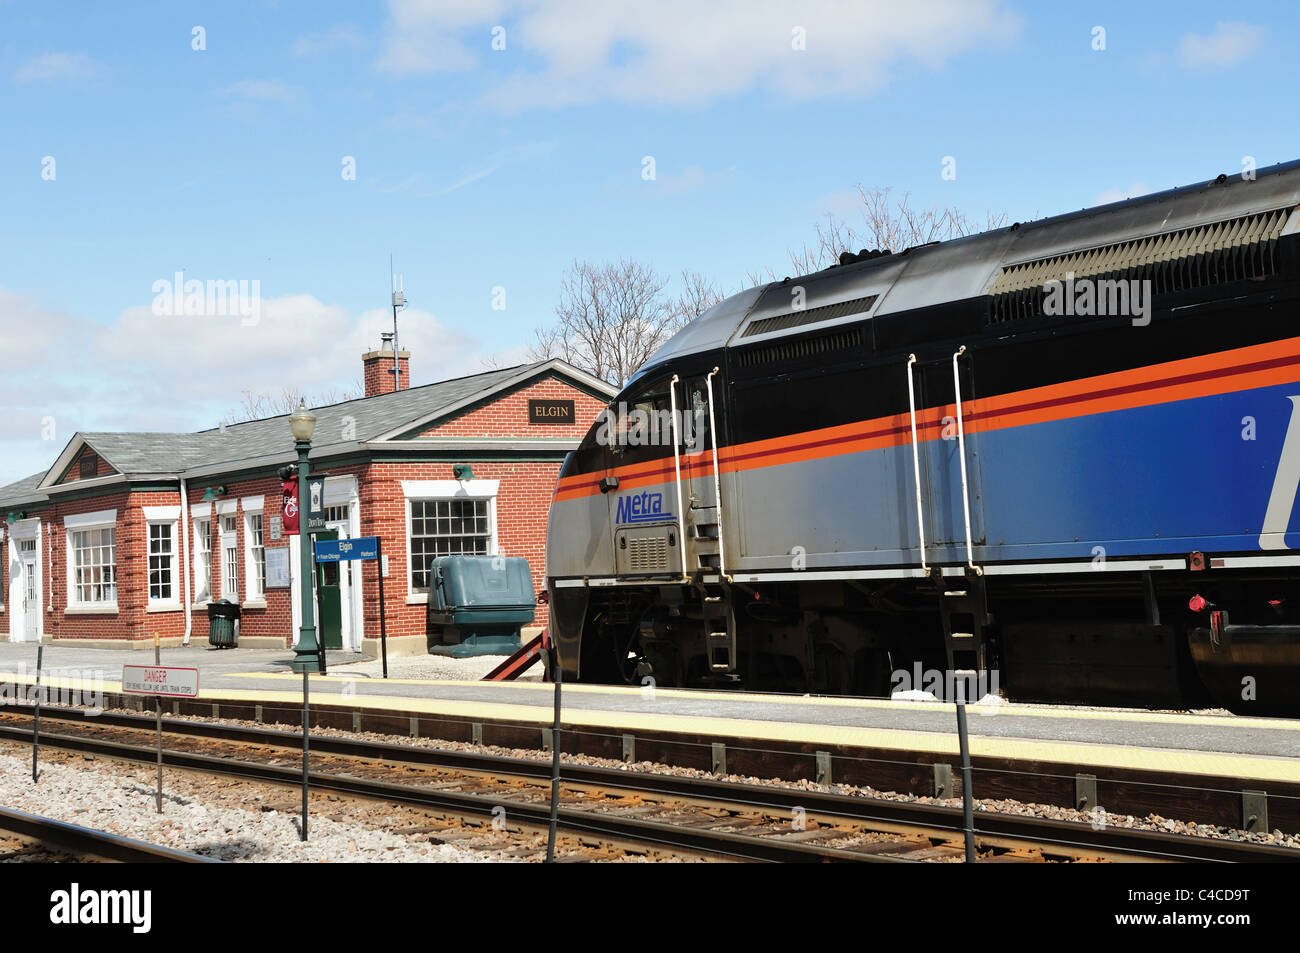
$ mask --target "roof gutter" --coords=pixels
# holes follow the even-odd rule
[[[290,450],[282,453],[270,454],[239,460],[193,467],[182,472],[185,478],[191,480],[199,480],[203,478],[297,462],[297,454]],[[314,461],[337,456],[343,456],[359,452],[363,447],[362,442],[350,442],[345,444],[333,445],[325,449],[312,450],[310,456]]]
[[[121,473],[116,473],[103,476],[81,480],[75,480],[68,483],[38,487],[39,490],[48,496],[62,493],[73,492],[84,489],[106,486],[128,482],[128,475]],[[175,474],[165,475],[171,479],[177,478]]]
[[[424,438],[412,440],[372,440],[361,443],[360,447],[365,450],[416,453],[435,451],[526,451],[531,450],[561,452],[568,452],[578,448],[580,439],[446,439]]]

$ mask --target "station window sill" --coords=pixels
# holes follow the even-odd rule
[[[114,615],[118,614],[118,608],[117,604],[107,605],[99,606],[79,606],[75,605],[64,608],[64,615]]]
[[[410,605],[426,605],[428,602],[428,593],[408,593],[405,600],[405,604]]]
[[[267,602],[263,599],[251,599],[241,603],[241,610],[258,609],[267,609]]]
[[[182,605],[178,602],[161,602],[157,603],[152,603],[147,606],[146,613],[156,613],[177,612],[182,611]]]

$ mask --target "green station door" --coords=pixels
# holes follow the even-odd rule
[[[343,649],[340,580],[341,562],[315,563],[317,601],[319,614],[319,639],[323,648],[333,650]],[[325,530],[314,534],[316,540],[322,541],[339,539],[337,530]]]

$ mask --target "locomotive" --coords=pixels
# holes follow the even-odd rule
[[[697,316],[646,362],[564,462],[548,521],[547,582],[551,632],[567,679],[881,696],[912,686],[915,672],[991,672],[1009,699],[1176,708],[1213,706],[1283,716],[1300,711],[1300,518],[1295,515],[1300,459],[1300,161],[908,250],[846,253],[831,268],[740,292]]]

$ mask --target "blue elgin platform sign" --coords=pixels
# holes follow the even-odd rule
[[[376,560],[379,555],[379,537],[362,537],[353,539],[319,540],[315,541],[315,558],[317,563],[356,560]]]
[[[314,544],[314,554],[316,563],[334,563],[353,560],[366,561],[380,560],[381,564],[378,574],[379,608],[383,670],[383,678],[388,678],[384,577],[387,567],[383,565],[381,541],[378,536],[347,539],[327,540],[315,539]]]

